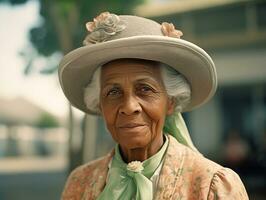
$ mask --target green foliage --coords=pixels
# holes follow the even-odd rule
[[[38,52],[39,53],[44,56],[49,56],[55,52],[56,51],[60,51],[60,50],[57,38],[56,31],[55,33],[53,26],[52,28],[52,24],[48,23],[48,21],[45,21],[43,24],[37,27],[33,27],[30,31],[30,40]]]
[[[36,124],[37,127],[42,128],[47,128],[58,127],[59,125],[59,124],[56,118],[51,115],[47,113],[42,113],[39,119]]]

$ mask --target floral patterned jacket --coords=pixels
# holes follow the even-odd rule
[[[154,197],[155,200],[219,200],[249,200],[243,184],[237,174],[229,168],[225,168],[205,158],[200,154],[193,151],[187,147],[177,142],[172,136],[169,136],[169,145],[165,157],[164,163],[160,173],[159,181],[157,186],[157,190]],[[95,200],[105,186],[108,169],[108,165],[113,155],[113,151],[104,157],[81,166],[74,170],[69,177],[62,195],[62,200]]]

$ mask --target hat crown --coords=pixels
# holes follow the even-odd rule
[[[120,16],[120,19],[125,22],[126,26],[125,30],[122,31],[112,37],[111,40],[116,39],[118,39],[128,37],[144,35],[158,35],[163,36],[163,35],[160,24],[152,20],[141,17],[124,15]]]
[[[162,26],[158,23],[152,20],[146,18],[135,16],[127,15],[123,15],[117,16],[113,14],[111,14],[117,17],[113,20],[119,20],[119,24],[123,24],[121,25],[125,27],[121,29],[123,30],[116,31],[114,27],[115,25],[111,24],[111,29],[112,29],[110,33],[110,27],[107,23],[107,26],[103,25],[100,28],[94,27],[94,30],[85,37],[84,43],[85,45],[89,45],[101,42],[109,41],[119,39],[137,36],[147,35],[154,36],[152,35],[162,36],[164,35],[162,31]]]

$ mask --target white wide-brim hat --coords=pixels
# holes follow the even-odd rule
[[[204,50],[192,43],[174,36],[179,32],[174,30],[172,24],[166,24],[162,32],[162,25],[154,21],[141,17],[124,15],[118,16],[109,13],[105,13],[106,15],[102,17],[97,17],[93,22],[87,23],[87,29],[92,32],[86,38],[84,42],[85,46],[76,49],[64,56],[59,65],[59,78],[61,86],[65,95],[73,106],[87,113],[96,114],[95,110],[86,107],[84,100],[84,89],[91,80],[94,72],[97,68],[113,60],[124,58],[129,58],[142,59],[156,61],[169,65],[183,75],[187,80],[191,87],[192,94],[190,103],[185,107],[183,111],[190,111],[200,106],[208,101],[215,93],[217,86],[217,78],[215,66],[210,56]]]

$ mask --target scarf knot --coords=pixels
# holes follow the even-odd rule
[[[131,177],[133,177],[136,173],[140,173],[144,170],[144,166],[143,168],[142,162],[138,161],[133,161],[129,163],[128,163],[126,168],[127,170],[127,174]]]

